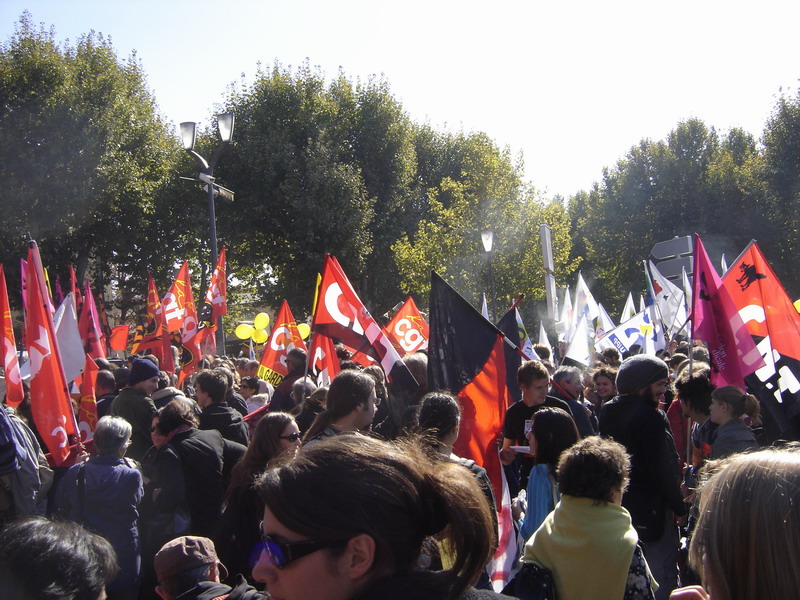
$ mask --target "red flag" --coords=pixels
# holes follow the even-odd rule
[[[130,332],[130,325],[125,324],[114,327],[111,331],[112,331],[109,341],[109,346],[111,350],[122,352],[126,351],[128,339]]]
[[[509,401],[506,382],[503,334],[434,272],[431,279],[429,359],[430,388],[448,390],[457,396],[462,409],[461,429],[453,450],[459,455],[473,460],[487,470],[498,505],[498,548],[491,564],[491,576],[495,589],[501,589],[508,581],[516,556],[516,542],[510,508],[510,502],[500,462],[497,441]]]
[[[210,308],[209,322],[213,324],[217,322],[218,317],[222,316],[227,314],[226,255],[226,249],[224,245],[220,252],[217,264],[214,270],[205,299],[204,304],[207,304]]]
[[[12,407],[17,407],[22,401],[24,397],[15,339],[6,282],[2,265],[0,265],[0,312],[2,312],[2,338],[0,338],[0,349],[2,353],[6,387],[6,403]]]
[[[692,326],[692,335],[694,339],[701,339],[707,343],[712,366],[711,381],[716,386],[733,385],[745,388],[744,378],[763,365],[763,360],[746,328],[728,292],[710,261],[700,238],[695,233]]]
[[[149,349],[155,357],[159,360],[160,368],[166,372],[175,373],[175,368],[170,336],[166,330],[163,313],[163,307],[158,295],[152,274],[149,274],[148,285],[148,295],[146,320],[142,336],[138,343],[134,339],[134,347],[131,353],[142,352]]]
[[[83,304],[79,319],[79,330],[86,354],[94,358],[105,358],[107,354],[104,339],[100,325],[96,304],[94,298],[88,279],[84,281],[84,295]]]
[[[80,315],[82,310],[82,305],[83,301],[79,286],[78,286],[76,274],[73,265],[70,264],[69,268],[70,272],[70,290],[74,295],[76,314]]]
[[[395,389],[398,393],[391,398],[388,412],[396,426],[400,425],[406,402],[419,386],[388,338],[381,330],[359,298],[335,258],[327,255],[320,285],[318,289],[318,299],[311,330],[340,340],[357,351],[364,352],[381,363],[388,381],[393,383]]]
[[[162,304],[164,319],[167,331],[171,333],[181,329],[186,315],[187,293],[187,288],[191,291],[189,281],[188,262],[184,261],[170,289],[163,299]]]
[[[428,349],[429,326],[419,311],[412,297],[409,296],[403,305],[386,325],[383,330],[392,342],[394,346],[401,355]]]
[[[20,259],[20,282],[21,286],[22,302],[23,312],[27,312],[27,261],[24,259]],[[23,337],[24,339],[24,332]]]
[[[180,271],[185,273],[182,277],[180,273],[173,285],[173,289],[162,304],[165,308],[165,314],[167,313],[166,306],[168,305],[167,298],[171,293],[182,299],[184,310],[180,332],[181,362],[181,369],[180,382],[192,373],[196,365],[201,360],[200,341],[198,334],[198,318],[193,298],[193,294],[190,281],[187,262],[184,263]]]
[[[91,357],[87,354],[83,373],[80,386],[79,413],[78,426],[81,437],[81,441],[85,442],[93,438],[93,434],[98,418],[95,388],[96,390],[96,379],[99,368]]]
[[[54,301],[55,299],[56,304],[60,306],[64,299],[64,294],[61,286],[60,279],[60,275],[56,276],[55,290],[54,295],[55,293]]]
[[[333,340],[322,333],[318,333],[313,335],[309,352],[309,371],[315,379],[319,386],[328,386],[333,378],[340,372],[340,369]]]
[[[723,277],[723,284],[743,320],[748,331],[753,337],[765,365],[745,380],[749,388],[768,408],[780,429],[779,435],[796,439],[800,434],[800,317],[782,285],[755,242],[751,242]]]
[[[28,256],[27,289],[27,303],[28,309],[26,326],[28,350],[30,358],[30,385],[31,407],[35,424],[56,465],[62,464],[69,453],[70,436],[77,438],[77,427],[59,354],[52,318],[47,307],[47,301],[40,272],[41,264],[35,242],[31,241]]]
[[[295,319],[286,300],[283,300],[276,317],[258,370],[258,376],[272,385],[276,387],[289,372],[286,362],[286,357],[289,351],[295,348],[307,349],[305,344],[298,330]]]

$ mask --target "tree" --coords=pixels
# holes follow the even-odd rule
[[[0,47],[0,183],[5,191],[0,200],[0,249],[2,261],[16,265],[28,234],[38,240],[44,261],[52,273],[66,274],[68,263],[77,263],[79,276],[91,274],[96,290],[115,280],[118,285],[136,285],[140,294],[122,297],[123,310],[141,302],[146,292],[146,269],[167,273],[184,237],[192,237],[182,214],[169,223],[163,219],[168,192],[182,151],[158,115],[154,99],[147,88],[142,68],[134,53],[126,62],[118,59],[110,42],[94,32],[80,37],[75,45],[56,43],[54,31],[35,26],[27,12],[22,15],[12,38]]]

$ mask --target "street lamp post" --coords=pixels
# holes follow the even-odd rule
[[[180,131],[184,149],[197,161],[201,169],[198,178],[208,186],[208,207],[210,223],[210,234],[212,254],[212,270],[218,259],[214,196],[215,186],[213,172],[224,148],[228,146],[232,139],[235,119],[233,113],[225,113],[217,116],[217,123],[221,142],[215,150],[210,161],[206,160],[194,150],[196,134],[196,122],[184,122],[180,124]],[[225,340],[221,315],[218,320],[216,347],[219,354],[225,354]]]
[[[493,277],[492,260],[493,237],[494,233],[492,229],[487,229],[481,232],[481,239],[485,250],[487,254],[489,276],[490,298],[491,316],[493,322],[496,322],[495,297],[494,281]]]

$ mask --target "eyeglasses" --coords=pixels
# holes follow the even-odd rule
[[[307,540],[295,542],[278,542],[271,537],[262,533],[263,529],[259,529],[261,539],[260,550],[267,553],[270,563],[276,568],[281,569],[285,568],[288,564],[298,559],[322,549],[343,545],[345,544],[347,540],[329,540],[323,541]]]
[[[279,439],[284,439],[293,442],[295,442],[301,439],[302,435],[302,433],[298,432],[294,432],[286,436],[282,436],[284,435],[279,436]]]

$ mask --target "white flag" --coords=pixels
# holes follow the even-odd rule
[[[550,351],[552,358],[553,352],[553,348],[549,341],[544,325],[542,321],[540,321],[540,327],[539,338],[538,343],[547,347]]]
[[[594,341],[598,349],[615,348],[622,354],[629,353],[634,346],[638,345],[647,353],[655,354],[657,350],[663,349],[665,345],[662,327],[658,320],[654,318],[654,310],[652,306],[638,313],[632,318],[610,331],[603,337]]]
[[[585,315],[587,323],[590,323],[599,316],[599,310],[596,302],[580,272],[579,273],[576,288],[575,310],[573,320],[577,323],[579,315]]]
[[[611,318],[605,309],[602,304],[598,303],[599,315],[596,328],[596,337],[601,337],[616,327]]]
[[[620,318],[621,323],[626,321],[634,317],[636,313],[635,307],[631,291],[629,293],[622,311]]]
[[[661,274],[654,263],[650,260],[649,265],[655,297],[654,299],[659,311],[667,336],[671,337],[674,330],[680,328],[685,324],[687,317],[684,302],[684,292],[678,287]]]
[[[585,315],[581,315],[576,326],[572,339],[566,352],[565,357],[588,367],[591,362],[590,346],[589,341],[590,334]]]
[[[560,320],[556,322],[556,333],[557,331],[559,341],[568,341],[571,337],[571,331],[573,327],[573,309],[568,286],[565,291],[565,295]]]
[[[489,320],[489,317],[487,301],[485,294],[486,293],[483,293],[482,298],[482,302],[481,313],[486,320]]]

